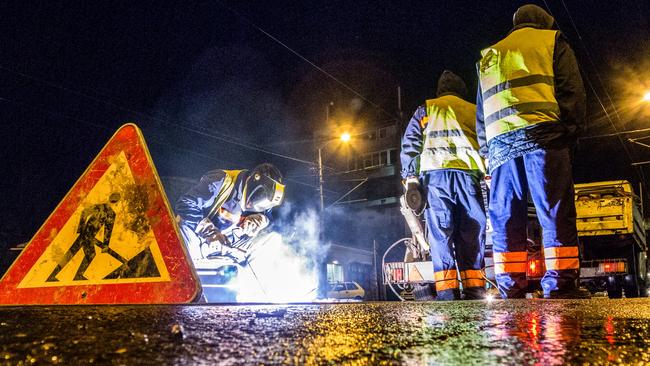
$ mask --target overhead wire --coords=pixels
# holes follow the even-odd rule
[[[219,132],[212,131],[208,133],[203,129],[191,125],[189,121],[179,120],[188,124],[188,125],[177,123],[120,105],[113,102],[84,93],[41,78],[18,71],[12,69],[0,64],[0,69],[18,76],[47,85],[47,86],[74,94],[107,106],[138,115],[147,119],[173,126],[200,135],[240,147],[297,162],[310,165],[314,165],[314,162],[284,154],[245,143],[241,139]]]
[[[222,1],[218,0],[216,2],[220,4],[224,8],[236,15],[246,23],[276,43],[280,45],[299,58],[332,80],[336,83],[388,116],[397,121],[399,118],[386,110],[378,104],[372,101],[353,88],[307,58],[262,28],[242,14],[236,10],[222,3]]]
[[[180,124],[120,105],[109,100],[104,99],[78,91],[56,83],[15,70],[0,64],[0,69],[18,76],[47,85],[47,86],[77,95],[107,106],[131,113],[141,116],[150,120],[174,126],[187,131],[206,137],[244,148],[293,161],[313,166],[315,162],[280,153],[264,148],[248,144],[236,137],[214,131],[208,132],[200,128],[197,128],[187,121],[181,121],[187,124]],[[358,97],[388,116],[393,119],[398,118],[344,82],[322,68],[268,32],[234,9],[218,1],[223,7],[237,16],[252,27],[266,36],[335,82]]]
[[[0,101],[28,108],[33,111],[35,110],[47,114],[53,115],[65,119],[78,122],[84,124],[110,132],[114,132],[106,126],[86,120],[71,116],[55,111],[37,106],[27,103],[20,102],[0,96]],[[170,147],[173,149],[222,164],[235,164],[237,163],[228,160],[218,159],[213,156],[182,147],[176,146],[172,144],[148,137],[147,140],[164,147]],[[286,180],[297,184],[306,186],[311,188],[318,189],[318,186],[310,184],[288,177],[287,176]],[[331,193],[337,193],[339,192],[328,190]]]
[[[584,73],[587,83],[595,96],[607,119],[615,132],[612,136],[616,136],[628,159],[635,172],[645,187],[645,175],[642,168],[633,164],[634,160],[630,151],[615,123],[604,103],[587,73]],[[564,0],[560,0],[581,45],[584,50],[587,57],[600,84],[601,89],[603,90],[619,123],[622,123],[616,107],[609,93],[606,88],[591,54],[582,37]],[[548,12],[555,17],[546,0],[543,0]],[[556,23],[559,30],[563,32],[558,22],[556,17]]]

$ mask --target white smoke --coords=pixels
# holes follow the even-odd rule
[[[255,249],[248,266],[240,269],[237,281],[238,292],[237,297],[237,302],[272,302],[276,303],[297,302],[309,302],[315,300],[318,294],[320,260],[328,250],[328,245],[323,245],[319,239],[319,217],[316,211],[312,209],[295,213],[288,217],[291,210],[291,204],[286,204],[274,226],[275,231],[260,237],[260,246]]]

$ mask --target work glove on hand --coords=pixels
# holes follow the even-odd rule
[[[201,246],[201,251],[204,257],[210,254],[221,250],[223,245],[230,245],[230,241],[227,236],[222,233],[212,222],[209,218],[205,218],[199,222],[195,230],[198,236],[202,238],[203,242]]]
[[[424,200],[420,188],[419,180],[415,177],[408,177],[404,183],[405,187],[405,198],[407,206],[412,210],[416,212],[420,212],[424,206]]]
[[[257,236],[260,231],[265,228],[269,225],[269,219],[265,215],[261,214],[252,214],[247,216],[246,216],[240,226],[243,230],[244,235],[251,237]]]

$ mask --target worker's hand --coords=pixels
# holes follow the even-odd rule
[[[261,214],[252,214],[247,216],[246,216],[240,226],[243,230],[243,234],[251,237],[255,237],[262,229],[266,228],[269,224],[269,219],[265,215]]]
[[[214,225],[210,219],[205,218],[199,222],[195,230],[198,236],[200,236],[205,242],[209,244],[214,243],[219,243],[225,245],[231,244],[227,236],[221,233],[221,231]]]
[[[415,177],[408,177],[405,182],[405,198],[407,206],[412,210],[416,212],[420,212],[424,206],[424,202],[420,188],[419,180]]]

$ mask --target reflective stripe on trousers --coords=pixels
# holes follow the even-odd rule
[[[527,197],[530,192],[542,230],[543,244],[545,249],[547,270],[541,282],[544,293],[574,286],[579,272],[575,207],[570,157],[568,148],[561,149],[537,150],[506,162],[493,170],[489,211],[493,228],[493,248],[495,255],[495,271],[498,287],[503,297],[521,297],[527,285],[525,271],[526,264],[523,255],[527,250]],[[500,262],[500,266],[496,265],[498,258]]]
[[[476,285],[480,279],[477,275],[484,266],[485,227],[486,221],[482,196],[478,179],[468,172],[458,170],[446,169],[425,172],[424,185],[427,189],[427,198],[429,205],[425,211],[425,216],[436,282],[437,291],[457,290],[459,286],[455,262],[457,262],[461,277],[465,279],[464,283]],[[450,293],[441,295],[456,298],[457,294]]]

